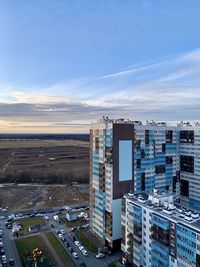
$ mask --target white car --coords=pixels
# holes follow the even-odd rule
[[[81,246],[80,242],[78,241],[76,241],[74,242],[77,247]]]
[[[60,230],[61,234],[65,234],[65,230],[61,229],[63,230]]]
[[[74,258],[78,258],[78,254],[75,252],[72,253],[72,254]]]
[[[5,216],[0,216],[0,220],[6,219],[5,218]]]
[[[84,256],[88,256],[88,252],[85,250],[83,250],[81,251]]]
[[[97,254],[96,257],[98,259],[106,257],[105,256],[105,254],[101,253]]]
[[[14,214],[10,214],[8,217],[8,219],[15,219],[15,215]]]
[[[78,247],[80,251],[85,250],[83,246],[80,246]]]
[[[63,238],[63,234],[59,233],[58,236],[61,240]]]
[[[2,262],[6,262],[7,260],[5,255],[2,255],[1,258]]]

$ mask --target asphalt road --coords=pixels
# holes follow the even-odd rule
[[[6,220],[0,220],[0,229],[2,229],[3,233],[3,243],[6,256],[8,262],[10,258],[13,258],[15,262],[15,266],[20,267],[22,266],[18,255],[14,241],[12,237],[11,231],[6,228],[5,225]]]

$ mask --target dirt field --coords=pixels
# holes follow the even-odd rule
[[[50,185],[9,185],[0,187],[0,207],[7,207],[11,210],[23,210],[37,208],[51,207],[58,206],[62,206],[72,204],[80,203],[88,200],[88,185],[81,185],[79,190],[78,186]]]
[[[35,183],[62,183],[66,184],[74,181],[88,183],[89,161],[89,145],[87,142],[74,140],[13,140],[9,141],[5,140],[0,140],[0,182],[17,182],[26,183],[30,182]]]

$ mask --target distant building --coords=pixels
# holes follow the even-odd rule
[[[172,194],[168,192],[154,190],[152,193],[148,194],[144,193],[138,194],[126,194],[123,199],[121,220],[122,228],[122,236],[121,249],[125,254],[124,261],[127,261],[136,267],[152,266],[173,267],[177,266],[184,267],[200,267],[200,218],[199,213],[174,203]]]

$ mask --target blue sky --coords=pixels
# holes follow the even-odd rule
[[[200,22],[199,18],[200,10],[200,2],[183,0],[172,1],[118,0],[50,0],[32,1],[20,0],[16,1],[8,0],[0,0],[0,131],[5,132],[87,132],[89,123],[104,115],[115,117],[127,117],[137,120],[144,120],[148,119],[173,121],[184,120],[199,120],[200,102]]]

